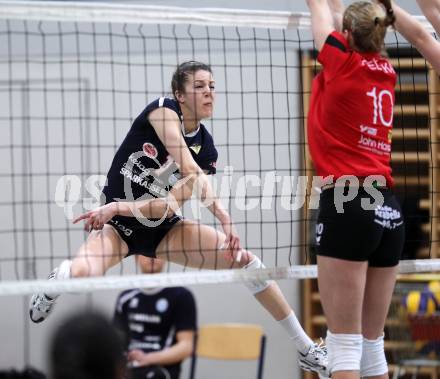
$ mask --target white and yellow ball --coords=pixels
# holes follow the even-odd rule
[[[437,311],[437,303],[438,303],[435,299],[434,294],[430,291],[411,291],[405,296],[403,304],[408,314],[415,315],[415,314],[422,315],[431,315]]]
[[[438,305],[440,305],[440,281],[435,280],[428,283],[427,290],[432,293],[437,302]]]

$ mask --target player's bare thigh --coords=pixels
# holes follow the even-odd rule
[[[77,254],[72,263],[71,273],[73,277],[78,277],[99,276],[104,274],[108,269],[121,261],[128,254],[128,246],[121,238],[115,229],[111,225],[105,224],[102,230],[95,230],[91,232],[86,240],[79,249]]]
[[[228,251],[220,248],[225,240],[225,235],[221,232],[209,226],[197,223],[190,220],[182,220],[173,227],[162,240],[156,250],[157,257],[179,264],[194,267],[208,269],[217,269],[238,268],[247,264],[252,257],[251,252],[243,251],[240,263],[233,262],[225,258]]]
[[[330,257],[318,255],[317,259],[318,265],[318,283],[321,296],[321,302],[326,316],[329,329],[332,333],[339,333],[346,334],[361,333],[361,326],[362,308],[368,262],[363,262],[351,261]]]

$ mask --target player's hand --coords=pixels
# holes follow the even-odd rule
[[[127,357],[127,359],[131,367],[148,366],[146,365],[153,364],[148,360],[149,354],[144,353],[142,350],[137,349],[136,350],[132,350],[128,352]]]
[[[242,248],[241,247],[240,238],[236,229],[232,222],[227,222],[222,224],[222,228],[226,236],[224,243],[222,245],[222,249],[225,249],[227,251],[226,255],[226,259],[233,261],[233,260],[239,262],[241,259],[241,252]]]
[[[84,229],[87,231],[97,230],[101,230],[105,224],[117,214],[117,206],[118,206],[117,202],[113,202],[108,204],[101,206],[91,211],[85,213],[73,220],[74,224],[82,220],[85,220]]]

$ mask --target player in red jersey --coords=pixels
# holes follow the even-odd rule
[[[397,30],[413,45],[417,48],[422,55],[429,61],[438,74],[440,71],[440,43],[427,31],[425,27],[421,24],[413,17],[396,4],[393,4],[393,8],[395,9],[396,21],[395,25]],[[435,29],[436,33],[440,34],[440,0],[417,0],[417,1],[423,13]]]
[[[327,342],[332,379],[368,377],[388,378],[388,368],[384,352],[383,329],[395,282],[397,267],[404,241],[404,227],[400,207],[390,189],[393,185],[390,166],[391,138],[396,73],[388,60],[381,56],[387,27],[395,21],[390,1],[380,1],[385,8],[367,1],[353,2],[345,11],[341,0],[307,0],[312,16],[312,30],[323,71],[314,79],[308,119],[308,131],[310,151],[318,175],[332,179],[332,183],[322,187],[316,237],[318,257],[318,281],[322,304],[328,325]]]

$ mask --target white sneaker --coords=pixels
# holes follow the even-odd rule
[[[51,297],[43,293],[38,293],[40,294],[35,294],[31,297],[29,309],[30,319],[35,323],[39,323],[45,320],[49,315],[52,311],[56,300],[59,295]],[[70,276],[70,269],[72,261],[66,260],[61,263],[61,265],[53,270],[48,276],[48,280],[53,280],[68,279]]]
[[[302,369],[306,371],[312,371],[317,373],[321,379],[330,377],[327,367],[328,367],[328,362],[327,349],[322,342],[319,344],[314,344],[305,355],[299,352],[299,364]]]

